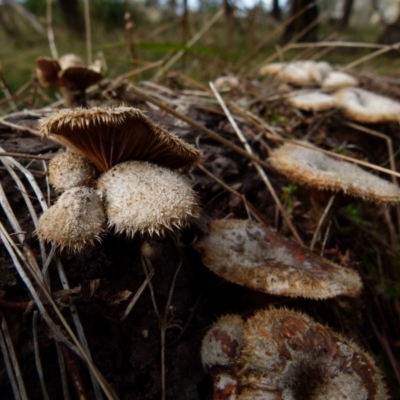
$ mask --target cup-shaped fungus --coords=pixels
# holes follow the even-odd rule
[[[358,88],[345,88],[333,93],[337,100],[337,104],[348,118],[363,123],[375,123],[398,122],[400,117],[400,103],[387,97],[383,96]]]
[[[62,192],[77,186],[93,186],[94,182],[98,175],[98,171],[92,162],[80,154],[68,150],[59,153],[53,157],[49,164],[49,179],[50,183],[57,191]]]
[[[129,161],[117,165],[101,176],[98,182],[98,192],[104,201],[109,226],[114,228],[117,233],[125,233],[131,237],[136,233],[162,235],[167,231],[186,227],[195,218],[199,216],[198,198],[185,177],[171,170],[150,163],[135,161]]]
[[[195,249],[201,253],[204,264],[219,276],[231,282],[259,291],[277,295],[321,299],[334,297],[340,295],[356,296],[360,293],[362,285],[358,274],[353,270],[339,266],[320,257],[296,243],[285,238],[272,229],[251,221],[230,219],[226,220],[215,220],[211,222],[208,234],[194,244]]]
[[[336,333],[329,328],[317,323],[307,316],[290,310],[272,308],[260,311],[245,322],[243,337],[244,342],[240,360],[239,358],[241,390],[238,400],[263,399],[285,400],[302,399],[324,400],[329,399],[340,399],[363,400],[368,399],[381,400],[388,399],[381,374],[370,355],[363,351],[353,342]]]
[[[212,376],[214,384],[214,399],[224,400],[235,399],[238,389],[237,375],[238,371],[237,362],[243,346],[243,334],[244,322],[240,316],[236,315],[225,315],[218,320],[206,334],[202,341],[201,354],[202,365]]]
[[[290,180],[301,185],[314,189],[333,192],[342,192],[347,195],[376,203],[396,204],[400,203],[400,189],[395,185],[370,173],[351,163],[334,159],[317,150],[297,145],[287,143],[271,153],[269,161],[276,170],[284,175]]]
[[[88,244],[94,244],[95,241],[100,241],[100,236],[104,229],[104,225],[105,217],[101,200],[95,190],[85,187],[75,187],[64,192],[53,206],[43,213],[39,220],[37,234],[44,240],[52,243],[61,249],[65,249],[69,251],[78,251]]]
[[[154,124],[138,109],[127,107],[119,107],[117,108],[67,109],[57,111],[40,121],[39,125],[42,136],[48,138],[51,134],[61,143],[72,150],[82,154],[94,163],[100,171],[107,171],[115,165],[125,161],[133,160],[146,161],[172,169],[187,168],[201,160],[201,154],[195,147],[186,143],[171,133]]]
[[[101,80],[103,76],[97,69],[97,67],[85,66],[81,58],[74,54],[66,54],[58,59],[40,58],[36,59],[36,65],[35,74],[40,84],[45,87],[54,87],[58,88],[64,98],[66,107],[86,106],[86,89]]]

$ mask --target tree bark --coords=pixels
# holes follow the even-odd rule
[[[340,21],[340,28],[342,29],[347,27],[349,23],[350,18],[354,3],[354,0],[345,0],[344,5],[343,11],[343,15]]]
[[[304,30],[305,32],[295,41],[300,42],[313,42],[317,41],[318,26],[317,24],[313,26],[312,25],[317,19],[319,15],[319,10],[317,5],[314,0],[291,0],[291,17],[298,13],[303,9],[307,8],[307,10],[303,13],[286,27],[283,37],[283,41],[286,43],[294,39],[294,37]],[[310,29],[306,29],[310,27]]]
[[[58,3],[61,9],[67,26],[69,30],[80,35],[84,33],[84,26],[82,14],[79,9],[79,5],[78,0],[58,0]]]
[[[279,0],[273,0],[272,11],[271,13],[272,17],[278,21],[281,21],[281,10],[279,2]]]

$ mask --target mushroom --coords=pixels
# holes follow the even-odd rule
[[[315,91],[311,92],[303,93],[296,94],[288,98],[288,102],[291,106],[307,111],[311,111],[315,112],[328,110],[333,108],[336,106],[336,102],[335,98],[328,94],[323,93]]]
[[[271,153],[269,160],[273,168],[284,175],[289,179],[294,182],[304,186],[322,191],[338,192],[342,192],[347,195],[376,203],[396,204],[400,204],[400,189],[395,185],[372,174],[351,163],[337,160],[324,154],[320,151],[293,144],[287,143]]]
[[[363,400],[368,399],[383,400],[388,398],[381,374],[370,355],[353,342],[336,333],[329,328],[317,323],[304,314],[285,309],[270,308],[259,312],[244,323],[243,346],[238,363],[240,370],[240,400],[261,399],[287,400],[296,399],[311,399],[315,400],[338,399]]]
[[[117,233],[125,233],[132,238],[136,232],[152,235],[163,235],[169,230],[184,228],[195,218],[199,216],[199,205],[198,197],[184,177],[169,169],[145,162],[129,161],[117,165],[101,176],[98,182],[98,192],[104,201],[109,226],[114,228]]]
[[[241,353],[243,345],[243,337],[244,321],[239,315],[225,315],[219,319],[205,335],[202,342],[201,353],[201,359],[204,369],[212,375],[214,386],[214,399],[234,399],[238,392],[238,384],[237,377],[238,371],[237,362]]]
[[[217,78],[214,82],[215,86],[219,91],[224,92],[228,92],[239,87],[240,81],[239,83],[239,79],[236,76],[232,75],[229,75],[225,76],[221,76]]]
[[[201,161],[201,154],[196,148],[180,139],[159,126],[152,123],[140,110],[129,107],[107,108],[95,108],[89,109],[65,109],[56,111],[39,122],[40,131],[43,137],[53,136],[61,143],[72,150],[82,154],[94,163],[100,171],[106,171],[119,163],[130,160],[139,160],[146,161],[173,169],[186,168]]]
[[[333,94],[337,100],[337,104],[342,110],[347,117],[356,121],[363,123],[375,123],[398,122],[400,117],[400,103],[389,98],[358,88],[345,88],[338,91]]]
[[[337,89],[345,87],[356,86],[358,85],[358,81],[352,76],[346,73],[341,72],[337,71],[330,71],[322,81],[321,86],[324,89]]]
[[[272,229],[252,221],[230,219],[212,221],[209,228],[209,233],[194,244],[195,249],[200,252],[204,264],[219,276],[231,282],[248,287],[255,290],[277,295],[321,299],[334,297],[340,295],[357,296],[360,292],[362,287],[359,275],[353,270],[342,267],[320,257],[292,241],[286,239]]]
[[[95,241],[100,241],[100,236],[104,230],[104,224],[105,218],[102,204],[100,198],[94,190],[86,187],[75,187],[64,192],[60,197],[56,203],[43,213],[39,220],[37,234],[44,240],[52,243],[61,249],[65,249],[69,251],[79,251],[86,245],[93,245]]]
[[[86,158],[80,154],[68,150],[59,153],[53,157],[49,164],[49,179],[50,183],[57,191],[62,192],[77,186],[93,186],[94,182],[98,175],[98,172],[94,164]]]
[[[66,54],[58,59],[40,58],[36,59],[36,65],[35,74],[40,84],[45,87],[57,87],[62,94],[67,107],[86,106],[86,89],[101,80],[103,76],[98,70],[97,64],[93,66],[86,67],[80,57],[74,54]]]

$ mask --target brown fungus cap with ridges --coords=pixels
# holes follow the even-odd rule
[[[114,228],[117,233],[123,233],[132,238],[136,233],[162,236],[167,231],[184,228],[190,224],[194,218],[199,216],[199,203],[197,195],[192,189],[187,179],[173,171],[150,163],[134,161],[129,161],[117,165],[101,176],[98,182],[98,192],[103,200],[105,205],[109,226]]]
[[[332,158],[317,150],[293,144],[287,143],[271,153],[269,161],[275,170],[284,175],[290,180],[298,184],[311,188],[321,190],[327,190],[333,192],[342,192],[347,195],[376,203],[400,204],[400,189],[393,184],[370,173],[351,163]]]
[[[357,345],[329,328],[313,321],[310,317],[294,311],[272,308],[260,311],[245,322],[243,336],[244,344],[239,362],[240,370],[241,393],[237,400],[270,399],[290,400],[299,399],[320,400],[337,399],[366,400],[384,400],[388,398],[381,374],[371,356]]]
[[[93,163],[79,153],[75,153],[68,150],[59,153],[53,157],[49,164],[49,182],[57,191],[62,192],[77,186],[93,186],[94,182],[98,175],[98,171]]]
[[[47,58],[42,57],[36,59],[35,75],[40,84],[44,87],[55,87],[59,85],[59,80],[58,75],[61,69],[58,60]]]
[[[101,200],[97,193],[92,189],[85,187],[75,187],[64,192],[53,206],[43,213],[39,220],[37,234],[44,240],[52,243],[61,249],[74,252],[80,251],[86,245],[93,245],[95,241],[100,241],[100,236],[104,230],[105,217]]]
[[[93,162],[100,171],[107,171],[115,165],[125,161],[132,160],[146,161],[173,169],[187,168],[201,161],[201,154],[196,148],[180,139],[175,135],[152,123],[140,110],[129,107],[107,108],[95,108],[89,109],[65,109],[57,111],[39,122],[40,131],[43,137],[48,137],[52,135],[61,143],[72,150],[82,154]]]
[[[204,264],[219,276],[231,282],[259,291],[276,295],[322,299],[331,298],[339,295],[356,296],[360,293],[362,286],[359,275],[355,271],[335,264],[318,256],[294,242],[285,238],[272,229],[252,221],[231,219],[225,220],[215,220],[211,222],[208,234],[194,244],[195,249],[200,252]]]

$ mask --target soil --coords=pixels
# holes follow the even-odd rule
[[[186,173],[201,198],[202,215],[191,228],[160,239],[137,238],[129,239],[109,232],[101,242],[77,255],[58,253],[71,288],[80,288],[77,294],[59,298],[59,305],[74,304],[82,322],[94,363],[121,399],[160,399],[162,395],[162,371],[165,366],[165,399],[184,400],[212,399],[213,382],[201,365],[200,350],[203,336],[219,316],[235,312],[246,318],[257,310],[271,306],[283,306],[305,312],[318,321],[355,340],[371,352],[384,372],[391,395],[398,399],[400,395],[390,360],[390,355],[400,360],[399,327],[393,312],[399,303],[387,294],[394,287],[398,273],[394,269],[396,257],[388,244],[387,226],[383,219],[384,210],[369,204],[353,204],[351,210],[357,214],[358,224],[349,218],[349,214],[337,208],[324,254],[330,260],[358,269],[366,286],[361,297],[355,300],[342,297],[320,301],[273,296],[257,292],[223,281],[206,268],[192,245],[197,237],[206,234],[209,221],[219,218],[248,218],[248,212],[242,198],[230,193],[215,180],[196,167]],[[290,238],[290,231],[279,215],[272,197],[250,161],[161,111],[147,109],[147,115],[154,121],[168,128],[185,140],[198,146],[204,154],[203,166],[227,185],[242,194],[263,221]],[[31,399],[43,399],[35,360],[32,331],[32,312],[20,313],[14,304],[30,301],[29,293],[13,266],[5,247],[0,246],[0,281],[1,299],[15,306],[2,306],[28,394]],[[344,129],[335,115],[291,115],[280,102],[274,103],[274,110],[264,108],[256,101],[253,108],[270,120],[273,113],[282,112],[281,127],[295,137],[311,130],[318,124],[318,132],[312,137],[315,143],[326,148],[338,148],[345,145],[345,149],[357,158],[367,158],[372,152],[371,161],[379,164],[385,160],[385,143],[375,138],[367,138],[351,128]],[[289,197],[290,182],[269,170],[268,175],[281,198],[286,198],[286,205],[304,241],[309,244],[316,223],[312,213],[313,208],[309,193],[298,187]],[[42,367],[48,394],[51,399],[61,398],[62,388],[55,342],[45,322],[39,319],[38,336]],[[58,144],[0,125],[0,146],[10,152],[52,156],[61,149]],[[40,263],[40,252],[33,225],[20,192],[7,171],[0,170],[0,182],[23,230],[27,232],[27,242]],[[225,116],[213,106],[206,108],[192,105],[186,108],[186,114],[235,144],[241,145]],[[81,383],[81,398],[93,399],[94,395],[89,374],[84,362],[63,345],[66,360],[71,398],[79,398],[74,383]],[[150,261],[153,267],[152,292],[147,286],[125,321],[119,321],[129,301],[146,279],[140,249],[145,239],[157,248],[157,257]],[[239,125],[261,159],[267,158],[267,149],[253,137],[258,133],[248,122],[241,120]],[[5,367],[0,363],[0,391],[2,400],[14,399],[13,392]],[[49,267],[53,294],[62,289],[54,261]],[[15,158],[34,171],[43,171],[43,162]],[[37,127],[37,118],[27,116],[12,122],[32,128]],[[47,190],[45,175],[35,172],[36,179],[45,194]],[[394,132],[392,139],[397,145],[400,140],[397,127],[385,126],[385,132]],[[65,306],[62,313],[72,325],[71,311]],[[3,211],[0,212],[1,222],[12,232]],[[161,357],[162,335],[165,335],[165,360]],[[33,200],[36,212],[40,215],[39,203]],[[57,194],[51,190],[51,202],[55,201]],[[34,196],[33,190],[27,189],[30,196]],[[366,233],[373,226],[373,234]],[[394,217],[393,209],[388,212]]]

